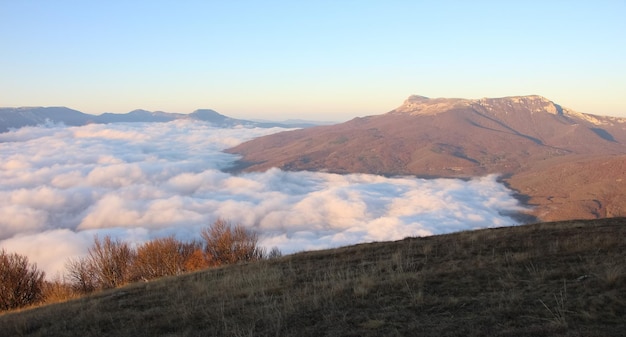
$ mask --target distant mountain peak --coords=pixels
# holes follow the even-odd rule
[[[227,117],[219,113],[214,110],[210,109],[198,109],[191,113],[191,115],[203,116],[222,117]]]
[[[193,112],[195,113],[205,113],[221,115],[219,113],[212,109],[198,109]]]
[[[211,109],[199,109],[189,114],[189,118],[196,119],[206,121],[214,123],[222,123],[227,122],[236,124],[240,122],[235,119],[225,116]]]
[[[134,115],[152,115],[153,113],[154,112],[142,109],[136,109],[131,111],[127,114]]]

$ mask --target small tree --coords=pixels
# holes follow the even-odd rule
[[[0,311],[9,310],[14,309],[41,302],[44,298],[44,279],[45,273],[38,270],[35,264],[29,264],[27,257],[15,253],[11,254],[6,253],[5,250],[0,250]]]
[[[229,223],[222,219],[218,219],[210,226],[202,230],[201,235],[205,242],[205,252],[207,260],[210,265],[215,265],[230,264],[242,261],[251,261],[263,258],[263,249],[258,246],[258,237],[257,233],[250,231],[239,225],[232,227]]]

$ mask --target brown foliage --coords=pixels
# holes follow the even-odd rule
[[[204,269],[208,268],[208,263],[205,257],[203,252],[202,245],[200,242],[195,241],[190,243],[181,243],[180,253],[183,257],[184,263],[183,267],[185,272],[190,272]]]
[[[183,272],[184,268],[184,258],[180,251],[181,243],[171,236],[170,237],[151,240],[139,246],[136,251],[136,257],[132,265],[133,275],[133,279],[138,280],[142,279],[147,280],[170,275],[177,275]]]
[[[66,301],[77,297],[80,295],[74,290],[73,285],[58,277],[51,281],[45,281],[44,286],[44,295],[46,304],[56,303]]]
[[[136,251],[136,256],[132,263],[133,276],[133,280],[148,280],[166,276],[179,275],[185,272],[200,270],[209,267],[202,253],[202,244],[196,241],[188,242],[182,242],[171,236],[164,238],[158,238],[147,242],[139,246]]]
[[[80,293],[88,293],[101,289],[114,288],[129,282],[143,280],[150,280],[165,276],[179,275],[183,273],[204,269],[211,266],[258,260],[264,257],[264,250],[257,245],[259,235],[246,229],[240,225],[232,226],[227,222],[220,219],[200,232],[205,244],[199,241],[181,242],[173,237],[159,238],[144,243],[133,249],[126,243],[112,240],[109,236],[102,238],[94,237],[94,243],[86,257],[67,261],[67,266],[69,277],[73,290]],[[280,257],[280,252],[276,247],[272,252],[272,257]]]
[[[0,254],[0,311],[9,310],[35,304],[42,301],[44,296],[43,290],[44,284],[44,272],[38,270],[35,264],[29,264],[27,257],[14,253],[10,254],[1,249]]]
[[[258,246],[258,234],[246,229],[240,225],[233,226],[223,219],[218,219],[210,226],[202,230],[201,235],[205,242],[205,251],[207,260],[210,265],[215,265],[230,264],[245,261],[253,261],[263,258],[264,253],[262,248]]]
[[[165,276],[179,275],[183,273],[207,268],[208,264],[202,251],[202,244],[196,241],[188,242],[180,242],[172,236],[164,238],[158,238],[144,243],[133,250],[127,243],[113,240],[108,236],[101,240],[95,236],[93,246],[89,250],[88,256],[68,261],[67,266],[68,274],[73,290],[80,293],[89,293],[99,289],[113,288],[129,282],[144,280],[150,280]]]

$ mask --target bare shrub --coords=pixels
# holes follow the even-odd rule
[[[71,284],[74,291],[81,293],[90,293],[97,289],[98,286],[94,266],[90,262],[89,258],[78,258],[76,259],[70,259],[66,264],[66,268],[68,272],[68,276]]]
[[[88,250],[88,254],[85,258],[81,258],[68,262],[67,266],[69,274],[75,289],[85,293],[98,289],[105,289],[117,287],[131,281],[131,267],[136,254],[127,243],[116,240],[112,240],[110,236],[106,236],[101,240],[95,235],[93,246]]]
[[[133,265],[133,279],[139,280],[140,279],[148,280],[165,276],[181,274],[184,270],[184,263],[185,261],[183,253],[184,249],[183,244],[171,236],[169,237],[156,239],[146,242],[137,248],[136,255]]]
[[[117,240],[112,240],[110,236],[105,236],[102,241],[96,236],[94,239],[94,245],[89,251],[89,257],[90,262],[94,268],[96,279],[100,287],[105,289],[117,287],[126,283],[130,280],[130,269],[134,257],[134,253],[127,243]]]
[[[261,259],[266,255],[265,250],[257,245],[258,237],[256,233],[246,229],[240,225],[232,226],[224,220],[219,220],[201,231],[204,244],[200,241],[182,242],[172,237],[160,238],[149,241],[133,249],[126,243],[112,239],[108,235],[101,240],[95,235],[93,246],[89,249],[86,257],[69,260],[66,266],[70,282],[74,291],[81,293],[88,293],[101,289],[114,288],[129,282],[141,280],[149,280],[165,276],[176,275],[209,267],[243,261],[252,261]],[[270,255],[275,258],[282,255],[278,249],[274,248]]]
[[[282,253],[278,247],[274,246],[269,252],[266,257],[268,259],[274,259],[282,257],[283,254]]]
[[[245,228],[240,225],[233,226],[224,220],[218,219],[211,225],[202,230],[201,235],[205,242],[205,252],[209,265],[215,265],[230,264],[243,261],[252,261],[262,259],[265,251],[258,245],[258,234]]]
[[[38,303],[44,299],[43,286],[44,288],[44,272],[37,269],[36,264],[29,264],[27,257],[14,253],[10,254],[1,249],[0,254],[0,311],[9,310],[18,308]]]

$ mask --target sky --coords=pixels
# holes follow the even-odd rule
[[[222,171],[240,157],[221,151],[252,138],[285,130],[281,129],[238,128],[220,129],[203,122],[182,120],[166,123],[93,124],[79,127],[47,126],[27,127],[0,134],[0,249],[26,256],[51,278],[63,275],[68,259],[85,255],[96,234],[101,238],[107,235],[137,245],[158,237],[173,235],[183,241],[200,239],[200,230],[220,218],[234,224],[240,224],[258,233],[260,245],[268,249],[276,246],[285,254],[307,250],[344,246],[363,242],[397,240],[412,236],[423,236],[489,227],[513,226],[520,223],[509,216],[524,209],[515,198],[513,192],[498,182],[494,175],[465,180],[451,179],[418,179],[411,177],[387,177],[364,174],[341,175],[317,172],[285,172],[275,168],[265,172],[234,174]]]
[[[235,118],[279,120],[289,118],[341,121],[360,116],[385,113],[400,105],[409,96],[477,98],[539,94],[575,111],[597,114],[626,117],[626,0],[575,1],[279,1],[136,1],[0,0],[0,106],[67,106],[87,113],[126,112],[136,109],[187,113],[206,107]]]

